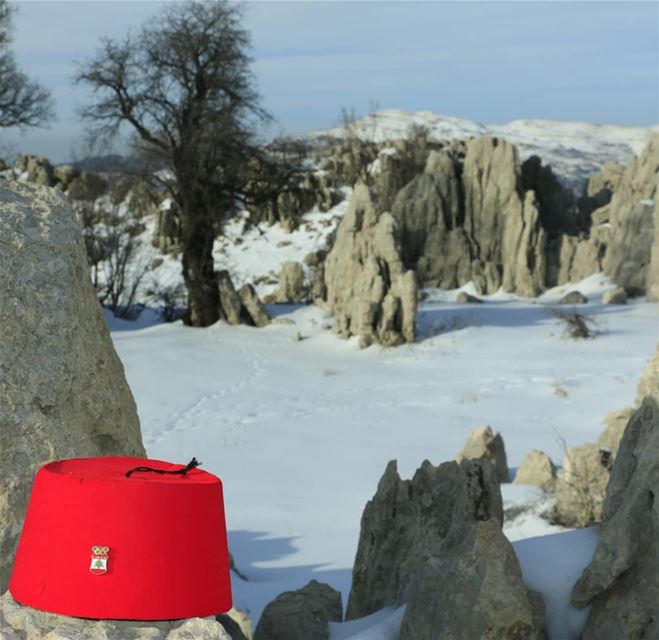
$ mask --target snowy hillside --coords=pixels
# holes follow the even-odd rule
[[[356,340],[341,340],[328,329],[331,320],[317,306],[270,307],[280,321],[264,329],[218,324],[204,330],[187,329],[178,323],[135,329],[136,325],[109,317],[112,335],[137,402],[148,455],[182,463],[196,456],[224,481],[230,546],[238,566],[249,578],[248,583],[233,576],[235,604],[257,620],[265,604],[281,591],[301,587],[314,577],[340,590],[346,604],[363,506],[371,497],[389,459],[397,458],[402,477],[409,477],[425,458],[436,464],[454,457],[473,428],[487,423],[504,435],[510,467],[518,467],[529,448],[543,449],[559,464],[563,456],[559,436],[571,446],[595,440],[603,429],[603,414],[633,404],[637,381],[657,341],[657,305],[638,299],[625,306],[601,305],[601,293],[611,286],[597,274],[581,283],[550,291],[534,302],[505,294],[486,297],[483,305],[456,304],[456,292],[433,290],[419,309],[420,340],[415,344],[393,349],[359,349]],[[585,616],[568,607],[569,588],[592,552],[593,536],[586,531],[585,537],[530,542],[521,548],[522,566],[529,583],[546,590],[551,633],[554,640],[575,638]],[[516,485],[503,485],[504,507],[522,507],[521,513],[503,527],[512,541],[559,531],[539,516],[552,505],[536,491]],[[545,305],[555,303],[564,292],[578,288],[592,299],[582,310],[597,318],[602,334],[592,340],[573,341],[561,337],[561,326]],[[333,629],[333,638],[392,638],[382,629],[400,622],[401,613],[374,617],[372,634],[356,635],[361,626],[354,623]]]
[[[397,109],[383,110],[362,118],[355,123],[354,130],[358,137],[378,142],[406,137],[410,126],[415,125],[427,127],[432,138],[439,140],[487,135],[499,136],[518,146],[523,160],[534,154],[540,156],[545,164],[549,164],[563,181],[571,187],[581,186],[585,178],[599,170],[607,162],[627,163],[631,157],[640,153],[652,132],[657,131],[659,127],[629,127],[581,122],[566,122],[543,120],[519,120],[504,124],[480,124],[464,119],[440,115],[429,111],[410,112]],[[310,139],[318,139],[326,136],[340,138],[346,135],[345,129],[340,127],[308,134]]]

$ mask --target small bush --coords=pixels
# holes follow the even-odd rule
[[[599,333],[598,329],[598,325],[595,319],[580,313],[574,309],[569,311],[557,310],[552,310],[552,315],[563,323],[564,331],[564,337],[575,339],[580,339],[593,338]]]

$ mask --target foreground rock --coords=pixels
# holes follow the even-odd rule
[[[99,305],[93,292],[81,231],[66,200],[52,189],[4,180],[0,185],[0,323],[2,334],[0,341],[0,588],[6,586],[34,474],[42,464],[56,458],[114,455],[144,456],[136,406]]]
[[[265,608],[255,631],[254,640],[326,640],[329,636],[328,622],[341,622],[343,611],[341,594],[328,585],[312,580],[302,589],[281,594]]]
[[[407,342],[414,342],[417,301],[417,286],[414,271],[405,271],[401,258],[398,225],[389,212],[378,215],[367,186],[360,182],[355,188],[348,211],[339,224],[334,244],[326,259],[323,273],[325,296],[321,303],[336,319],[336,330],[343,336],[359,336],[362,346],[367,346],[375,342],[388,346],[395,346]]]
[[[583,640],[618,640],[622,638],[659,638],[659,498],[659,406],[653,398],[647,397],[632,417],[625,431],[606,492],[602,530],[593,559],[575,586],[572,595],[572,604],[578,607],[592,605],[583,636]]]
[[[491,461],[495,465],[498,481],[504,483],[509,482],[509,471],[503,438],[498,432],[495,436],[490,426],[487,425],[473,430],[469,435],[464,447],[456,457],[456,461],[472,459],[486,459]]]
[[[15,602],[7,591],[0,599],[0,639],[5,640],[137,640],[191,640],[234,640],[218,621],[198,618],[185,620],[157,622],[115,621],[100,621],[75,618],[48,613],[25,607]]]
[[[501,496],[494,468],[488,460],[465,460],[460,464],[449,462],[435,467],[426,460],[410,480],[401,481],[394,462],[389,463],[372,500],[367,504],[362,517],[361,531],[347,613],[349,619],[359,618],[387,606],[407,605],[400,636],[401,640],[425,638],[543,638],[543,620],[536,601],[523,584],[520,569],[512,547],[500,530],[503,517]]]
[[[528,452],[524,459],[515,476],[514,483],[538,486],[548,491],[553,490],[556,482],[556,469],[551,459],[546,453],[534,449]]]

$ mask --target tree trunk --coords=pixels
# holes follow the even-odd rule
[[[188,293],[188,306],[184,319],[185,324],[196,327],[205,327],[213,324],[220,318],[219,299],[218,290],[214,272],[214,262],[212,252],[215,234],[211,214],[192,206],[184,207],[182,218],[182,260],[183,274]]]

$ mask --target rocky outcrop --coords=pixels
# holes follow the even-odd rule
[[[223,270],[216,273],[220,308],[220,318],[231,325],[246,324],[252,326],[263,327],[270,323],[269,317],[253,286],[249,284],[245,285],[237,292],[228,271]]]
[[[520,566],[512,546],[503,534],[498,520],[491,518],[480,522],[466,530],[456,526],[447,537],[441,555],[427,560],[413,583],[401,628],[400,640],[418,640],[422,638],[437,640],[470,640],[478,638],[537,640],[545,640],[542,596],[528,590],[523,583]]]
[[[53,167],[51,163],[43,156],[31,155],[21,155],[17,160],[13,169],[15,175],[28,182],[43,186],[53,186],[55,183]]]
[[[441,555],[444,541],[455,521],[466,527],[474,524],[479,520],[494,518],[501,524],[503,517],[501,496],[493,465],[483,461],[447,462],[436,467],[425,460],[411,480],[402,480],[398,474],[396,462],[391,460],[380,480],[374,497],[367,503],[362,516],[360,537],[353,573],[352,583],[346,615],[347,619],[359,618],[387,606],[399,605],[409,601],[409,590],[414,577],[428,558]]]
[[[514,478],[514,483],[538,486],[548,491],[553,490],[556,482],[556,469],[550,457],[544,452],[533,449],[527,453]]]
[[[283,263],[279,276],[279,286],[273,293],[266,296],[265,303],[290,303],[295,304],[307,301],[309,293],[303,266],[299,262],[293,261],[288,261]]]
[[[4,180],[0,185],[0,323],[2,334],[0,341],[0,588],[6,585],[34,474],[41,465],[56,458],[111,455],[144,456],[136,407],[100,308],[93,292],[81,230],[67,201],[56,190]]]
[[[329,638],[328,622],[342,622],[343,612],[341,594],[328,585],[312,580],[304,588],[280,594],[264,609],[254,635],[254,640],[325,640]]]
[[[239,640],[230,635],[218,621],[196,618],[192,619],[160,622],[117,621],[111,620],[90,620],[57,615],[25,607],[15,602],[7,591],[0,599],[0,638],[8,640],[71,640],[76,639],[97,640],[188,640],[192,638],[199,640]]]
[[[621,638],[659,638],[659,500],[659,406],[654,398],[647,397],[632,417],[625,431],[616,460],[613,466],[604,504],[604,519],[598,543],[592,561],[574,587],[572,594],[572,604],[578,607],[591,606],[583,636],[583,640],[617,640]]]
[[[617,284],[623,287],[630,295],[644,295],[648,284],[649,267],[653,252],[659,249],[656,245],[653,250],[653,245],[656,235],[656,201],[659,176],[659,134],[655,134],[641,155],[630,162],[614,192],[610,204],[611,243],[607,249],[603,264],[605,273]],[[653,286],[657,276],[653,274],[650,281]]]
[[[156,224],[154,234],[151,243],[163,253],[174,253],[180,250],[181,234],[181,223],[179,210],[178,206],[170,200],[166,200],[159,207],[156,214]]]
[[[490,426],[487,425],[473,430],[469,435],[463,448],[456,457],[456,461],[479,459],[485,459],[492,462],[496,470],[498,481],[504,483],[509,482],[509,471],[503,438],[499,433],[494,434]]]
[[[399,191],[392,206],[392,213],[399,222],[401,230],[402,254],[406,267],[416,269],[421,285],[456,289],[472,279],[483,293],[494,293],[500,286],[523,295],[536,295],[544,288],[545,270],[544,246],[546,241],[541,221],[541,205],[534,190],[524,191],[521,180],[521,168],[516,148],[504,141],[488,136],[430,151],[424,170]]]
[[[400,639],[425,638],[478,638],[495,629],[499,637],[542,638],[542,615],[522,581],[520,569],[511,545],[502,534],[501,524],[503,517],[501,495],[493,466],[487,460],[468,460],[461,463],[449,462],[435,467],[426,460],[410,480],[401,481],[394,461],[389,463],[372,500],[367,504],[362,517],[360,537],[347,612],[348,619],[361,617],[387,606],[407,604]]]
[[[375,341],[389,347],[408,342],[414,342],[417,301],[417,287],[414,273],[404,269],[400,253],[400,240],[398,226],[393,217],[386,212],[378,215],[367,186],[360,182],[355,188],[348,212],[341,221],[337,230],[335,242],[325,261],[323,273],[325,294],[321,304],[336,318],[336,330],[343,336],[359,336],[362,346],[368,346]]]

